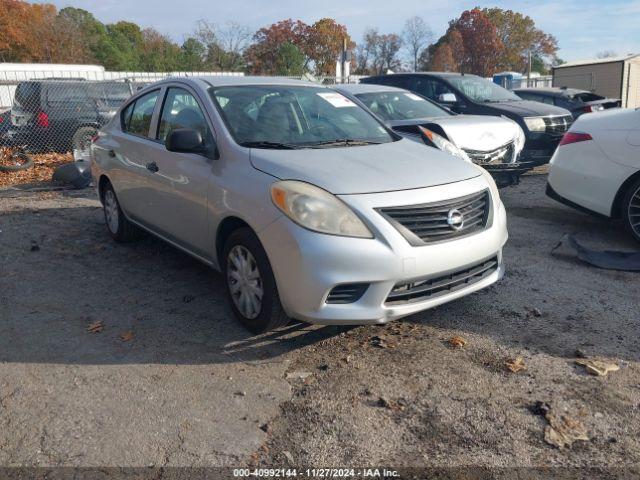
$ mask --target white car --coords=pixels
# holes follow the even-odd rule
[[[640,242],[640,109],[617,109],[593,114],[582,115],[564,136],[552,158],[547,188],[547,195],[570,206],[612,218],[622,218],[629,232]]]

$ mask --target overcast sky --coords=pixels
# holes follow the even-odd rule
[[[124,19],[135,22],[144,27],[153,27],[180,42],[200,18],[216,23],[235,21],[256,29],[286,18],[300,19],[308,23],[328,16],[346,25],[354,40],[359,41],[366,26],[376,26],[383,32],[400,32],[407,18],[418,14],[426,20],[437,37],[444,33],[449,20],[458,16],[464,10],[476,6],[509,8],[531,16],[539,28],[556,36],[560,47],[559,56],[567,61],[594,57],[599,51],[612,50],[619,54],[640,53],[640,0],[523,0],[519,1],[469,2],[454,0],[268,0],[238,0],[232,1],[184,0],[47,0],[59,7],[73,6],[89,10],[102,22],[109,23]]]

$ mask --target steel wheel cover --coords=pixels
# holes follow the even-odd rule
[[[254,319],[260,314],[262,306],[262,300],[264,292],[262,278],[255,258],[247,248],[241,245],[236,245],[229,253],[227,259],[227,281],[229,290],[233,301],[236,307],[245,318],[250,319]]]

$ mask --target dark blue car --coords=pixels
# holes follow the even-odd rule
[[[534,101],[557,106],[564,108],[570,111],[575,119],[584,113],[588,113],[600,111],[611,108],[621,107],[620,99],[607,98],[588,91],[569,88],[520,88],[513,91],[524,100]]]

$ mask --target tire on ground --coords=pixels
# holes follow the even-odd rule
[[[224,275],[229,303],[236,317],[247,329],[256,334],[283,327],[290,322],[281,304],[274,275],[266,253],[257,236],[250,228],[245,227],[235,231],[230,235],[225,244],[221,261],[221,265]],[[243,246],[252,254],[256,262],[262,283],[263,293],[260,311],[256,318],[251,319],[244,316],[237,307],[232,297],[230,281],[228,275],[228,262],[229,254],[235,246]]]
[[[123,213],[114,190],[110,182],[106,182],[101,193],[102,195],[103,212],[105,217],[105,222],[108,230],[113,239],[119,242],[129,242],[137,239],[140,234],[139,228],[130,222]],[[110,222],[110,215],[117,215],[117,223]],[[115,200],[115,206],[110,202]]]

